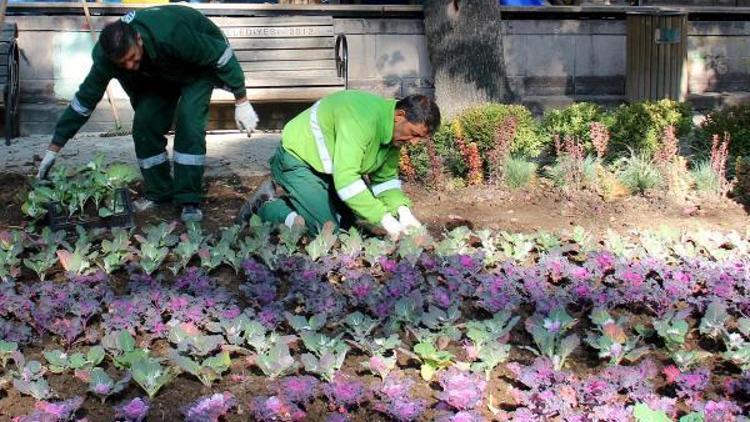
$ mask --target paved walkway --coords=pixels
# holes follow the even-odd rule
[[[269,174],[268,161],[280,141],[280,133],[256,133],[250,138],[237,132],[226,132],[224,133],[212,133],[207,136],[207,149],[206,176],[235,176],[246,177]],[[136,164],[133,142],[131,136],[103,137],[96,133],[83,133],[70,140],[58,158],[57,163],[78,165],[88,162],[98,153],[103,153],[109,162],[123,162]],[[36,135],[14,139],[9,147],[0,142],[0,171],[27,174],[33,174],[36,170],[35,155],[37,160],[43,155],[50,140],[49,136]],[[168,150],[171,154],[172,137],[170,135]]]

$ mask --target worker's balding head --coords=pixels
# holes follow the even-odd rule
[[[440,110],[434,100],[424,95],[410,95],[398,101],[396,105],[396,110],[404,110],[407,120],[413,123],[421,123],[425,124],[430,134],[435,133],[440,126],[441,118]]]
[[[129,24],[120,19],[110,23],[105,26],[100,35],[99,42],[106,56],[119,67],[133,71],[138,70],[143,53],[142,42],[141,38],[137,31]]]
[[[406,143],[413,143],[430,136],[436,132],[440,125],[441,119],[440,111],[436,103],[429,97],[422,95],[411,95],[397,101],[394,120],[394,131],[392,140],[396,146],[400,146]]]

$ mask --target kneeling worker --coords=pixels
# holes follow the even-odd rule
[[[362,91],[350,90],[333,94],[322,99],[287,123],[283,130],[281,144],[270,161],[271,179],[264,182],[242,208],[237,220],[246,221],[255,212],[265,221],[289,225],[304,223],[311,234],[316,234],[326,222],[331,221],[338,227],[346,229],[358,218],[382,227],[392,238],[396,238],[409,227],[421,225],[409,210],[410,202],[402,191],[399,176],[400,148],[408,144],[414,144],[434,133],[440,125],[440,111],[434,101],[424,95],[412,95],[397,101]],[[284,197],[276,197],[276,184],[287,193]]]

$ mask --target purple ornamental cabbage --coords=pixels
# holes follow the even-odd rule
[[[84,400],[81,396],[77,396],[68,400],[56,402],[40,401],[36,402],[34,412],[27,416],[14,417],[13,422],[62,422],[74,420],[75,414],[82,404]]]
[[[115,409],[116,417],[119,420],[126,422],[141,422],[145,420],[148,414],[150,407],[149,401],[145,398],[137,397],[121,404]]]
[[[337,413],[330,413],[326,418],[326,422],[349,422],[350,420],[348,414],[335,412]]]
[[[202,397],[198,399],[183,410],[186,422],[218,422],[219,418],[229,412],[232,408],[236,406],[237,401],[233,395],[228,392],[224,392]]]
[[[275,301],[277,297],[277,289],[275,285],[270,283],[258,283],[254,284],[248,283],[240,285],[240,291],[252,300],[256,302],[261,306],[269,305]]]
[[[408,396],[415,382],[410,378],[393,373],[391,373],[383,381],[376,391],[380,397],[386,400],[394,400]]]
[[[393,260],[386,257],[382,257],[379,259],[379,263],[383,271],[391,273],[396,271],[397,266],[397,262]]]
[[[733,401],[726,400],[714,401],[711,400],[694,406],[694,410],[703,412],[705,416],[705,421],[732,421],[743,414],[742,408]]]
[[[350,300],[353,300],[357,304],[364,302],[367,298],[375,289],[374,284],[374,279],[368,275],[366,276],[362,276],[358,278],[349,280],[347,283],[347,287],[350,295]]]
[[[411,398],[411,389],[415,382],[410,378],[391,373],[385,379],[375,391],[381,400],[374,405],[375,409],[380,412],[388,415],[393,419],[397,421],[410,421],[417,420],[424,412],[426,408],[426,403],[422,400],[415,400]]]
[[[589,415],[591,420],[592,419],[596,421],[619,422],[630,422],[632,419],[632,407],[621,404],[615,404],[609,405],[596,406],[592,408]]]
[[[343,374],[339,373],[334,376],[332,381],[323,386],[323,391],[330,403],[339,408],[345,409],[356,406],[364,402],[368,399],[368,391],[364,384]]]
[[[432,291],[431,302],[440,307],[446,309],[450,307],[453,302],[450,292],[445,288],[441,286],[436,286]]]
[[[318,393],[318,387],[319,381],[315,378],[311,376],[292,376],[281,379],[272,385],[272,390],[278,395],[284,397],[294,403],[299,404],[305,404],[310,402],[316,398]]]
[[[426,404],[424,400],[416,400],[412,399],[408,397],[399,398],[389,401],[385,400],[375,403],[374,408],[378,411],[387,415],[392,419],[399,422],[408,422],[416,420],[420,418],[426,409]]]
[[[260,396],[255,398],[251,404],[251,408],[253,412],[254,420],[263,422],[268,421],[277,421],[292,422],[303,421],[307,418],[305,412],[301,409],[293,402],[287,398],[282,396]]]
[[[741,377],[737,379],[726,378],[724,384],[724,388],[729,395],[736,396],[750,396],[750,371],[745,371]]]
[[[195,294],[211,293],[215,286],[213,280],[208,276],[205,273],[201,268],[192,266],[187,269],[183,275],[175,279],[174,286],[177,290],[186,291]]]
[[[653,362],[647,360],[635,367],[615,366],[606,368],[599,373],[582,379],[570,372],[553,370],[548,360],[540,358],[531,366],[523,366],[516,363],[507,364],[508,369],[525,388],[512,388],[510,394],[518,407],[512,414],[512,420],[527,421],[547,420],[556,415],[567,421],[602,421],[629,422],[632,418],[632,406],[626,401],[647,403],[653,409],[659,408],[671,413],[675,400],[656,395],[651,380],[659,373]]]
[[[74,275],[69,279],[75,283],[86,284],[90,285],[103,283],[108,280],[108,276],[103,270],[97,270],[91,274],[85,275]]]
[[[264,327],[270,330],[274,330],[280,322],[284,320],[283,314],[284,308],[277,303],[273,303],[263,307],[257,314],[256,318]]]
[[[460,411],[454,414],[447,414],[439,416],[436,420],[436,422],[483,422],[487,420],[481,415],[477,412],[473,411]],[[518,417],[522,415],[515,415],[513,421],[528,420]],[[538,421],[537,417],[529,420]]]
[[[682,373],[676,377],[676,381],[677,393],[678,397],[692,401],[701,400],[703,393],[707,390],[710,385],[710,371],[706,368],[702,368],[694,371]]]
[[[242,267],[246,275],[248,281],[252,283],[263,283],[274,282],[276,279],[272,272],[267,267],[256,260],[251,258],[242,263]]]
[[[484,395],[486,385],[486,381],[481,375],[461,371],[455,367],[452,367],[441,374],[439,382],[444,391],[439,394],[439,399],[443,401],[450,406],[458,410],[471,410],[478,406]]]

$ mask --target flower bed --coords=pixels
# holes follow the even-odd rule
[[[101,233],[82,232],[72,245],[50,231],[38,234],[15,231],[0,233],[0,362],[4,367],[0,384],[8,396],[29,395],[39,402],[20,420],[77,420],[94,409],[106,420],[174,420],[178,418],[200,421],[240,418],[259,420],[535,420],[737,420],[749,411],[750,379],[750,243],[745,235],[715,232],[610,234],[599,240],[579,228],[561,236],[548,233],[524,234],[457,228],[437,241],[425,232],[414,233],[398,243],[363,237],[354,230],[337,236],[326,230],[314,240],[282,227],[280,233],[254,219],[247,228],[231,227],[214,236],[193,227],[184,230],[172,224],[145,227],[138,235],[123,230]],[[200,395],[174,395],[169,390],[188,381]],[[74,392],[54,388],[62,378],[76,385]]]

